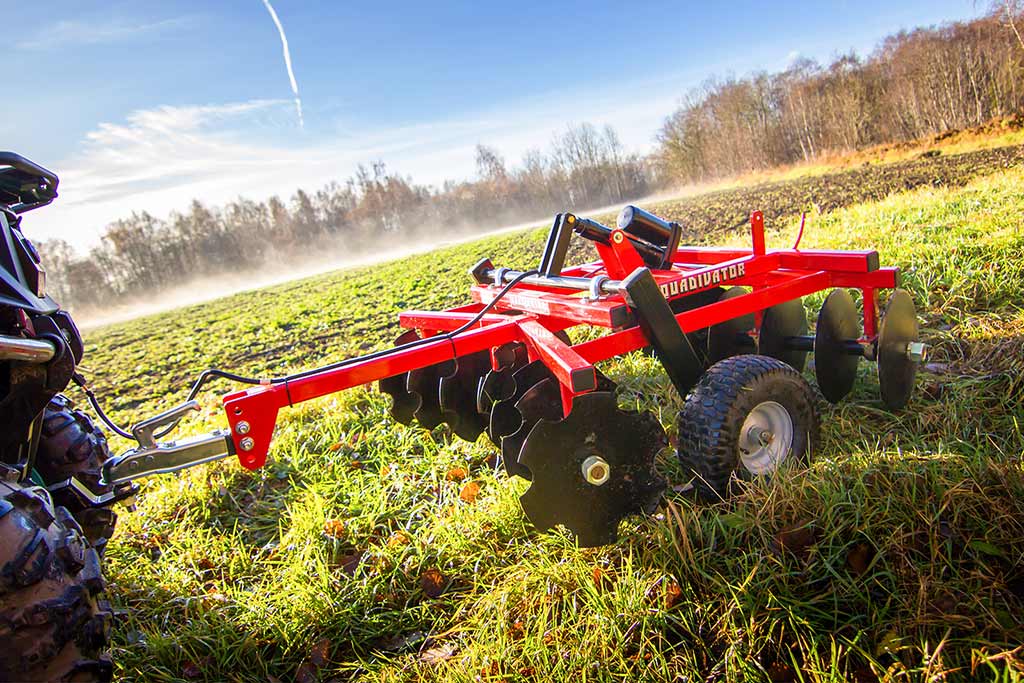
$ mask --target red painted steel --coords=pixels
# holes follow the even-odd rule
[[[281,383],[262,385],[226,395],[223,401],[241,464],[253,470],[265,462],[278,412],[281,408],[509,343],[523,342],[531,359],[541,359],[560,383],[564,412],[568,413],[574,397],[593,390],[596,384],[594,364],[650,345],[621,294],[606,295],[592,301],[590,293],[522,283],[499,300],[473,327],[451,338],[447,334],[463,327],[499,295],[498,287],[474,284],[469,291],[473,303],[438,312],[413,310],[399,314],[400,326],[417,330],[430,341],[382,355],[354,359],[343,365],[310,372]],[[768,307],[833,287],[860,289],[864,296],[864,342],[873,341],[877,328],[877,290],[897,287],[900,276],[896,268],[879,268],[875,251],[767,250],[764,241],[763,217],[758,211],[751,215],[752,248],[678,248],[671,269],[652,271],[665,297],[673,301],[714,287],[743,286],[753,288],[749,293],[675,315],[682,330],[688,333],[748,314],[759,316]],[[601,261],[565,268],[561,275],[581,277],[605,276],[618,281],[644,264],[622,230],[614,230],[610,245],[597,245]],[[606,335],[571,347],[553,333],[581,324],[609,329]],[[244,421],[250,425],[244,436],[238,433],[238,423]]]
[[[762,255],[766,253],[764,218],[762,211],[757,210],[752,212],[750,220],[751,224],[752,243],[754,255]]]

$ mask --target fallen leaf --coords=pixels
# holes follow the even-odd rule
[[[597,566],[594,566],[592,572],[592,578],[594,586],[598,591],[602,591],[611,587],[613,580],[611,576],[604,570]]]
[[[388,541],[388,547],[396,547],[400,545],[408,545],[411,540],[410,536],[406,533],[402,531],[395,531]]]
[[[666,610],[672,609],[675,606],[682,600],[682,590],[678,583],[674,581],[670,581],[665,585],[664,604]]]
[[[312,647],[309,658],[309,663],[318,668],[322,668],[328,664],[330,660],[331,641],[327,638],[323,638]]]
[[[359,460],[352,460],[350,463],[350,468],[356,470],[360,470],[364,468],[364,463]]]
[[[336,443],[330,445],[328,450],[331,452],[336,452],[340,450],[343,446],[344,445],[340,442],[336,442]]]
[[[817,533],[812,522],[802,522],[785,527],[773,537],[772,548],[778,555],[787,551],[798,557],[806,558],[810,548],[817,540]]]
[[[423,591],[428,597],[433,598],[439,597],[444,591],[446,580],[445,576],[437,569],[433,568],[427,570],[421,575],[420,582],[420,586]]]
[[[455,654],[455,650],[454,645],[446,644],[441,646],[435,647],[422,651],[419,656],[419,660],[426,664],[435,664],[452,658]]]
[[[319,683],[319,677],[314,666],[308,662],[303,662],[298,668],[296,672],[295,681],[297,683]]]
[[[534,667],[530,666],[523,666],[518,671],[519,675],[523,677],[533,677],[536,675],[536,671]]]
[[[867,542],[859,542],[848,552],[847,559],[847,563],[850,570],[857,576],[864,574],[867,570],[874,556],[874,550]]]
[[[324,534],[332,538],[337,539],[342,538],[345,534],[346,527],[342,520],[334,519],[329,519],[325,521],[324,528]]]
[[[774,661],[767,668],[767,672],[769,679],[772,683],[789,683],[796,680],[795,673],[792,667],[787,663],[779,661]]]
[[[340,568],[342,572],[349,576],[353,576],[358,568],[364,553],[357,550],[350,554],[345,555],[338,559],[336,566]]]
[[[500,675],[501,669],[499,663],[496,661],[492,661],[481,668],[481,676],[486,677],[492,677]]]
[[[445,477],[447,481],[454,481],[456,482],[461,481],[467,477],[468,473],[466,469],[462,467],[454,467],[449,469]]]
[[[182,674],[185,678],[193,680],[204,677],[203,669],[201,665],[192,661],[187,661],[182,668]]]
[[[523,622],[520,620],[516,620],[510,628],[510,635],[513,639],[517,639],[522,638],[525,632],[525,628]]]
[[[465,484],[462,488],[459,495],[461,500],[467,503],[473,503],[478,495],[481,488],[481,484],[474,481],[472,481]]]
[[[381,467],[380,472],[380,476],[383,478],[388,476],[391,472],[392,471],[390,466],[386,465]]]

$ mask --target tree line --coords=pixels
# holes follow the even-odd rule
[[[378,162],[358,168],[354,176],[311,193],[300,189],[287,201],[275,196],[263,202],[245,198],[214,208],[196,200],[163,220],[142,211],[107,225],[100,242],[85,255],[75,253],[67,243],[56,239],[41,245],[54,298],[73,310],[97,309],[126,298],[138,298],[212,274],[253,271],[271,263],[300,263],[312,254],[343,254],[347,257],[371,254],[383,244],[408,243],[438,235],[471,234],[570,208],[578,210],[623,202],[685,182],[701,181],[775,165],[812,160],[823,155],[979,125],[1024,110],[1024,41],[1020,36],[1021,14],[1012,1],[975,20],[890,35],[867,58],[845,53],[825,65],[802,58],[781,72],[712,79],[686,95],[658,132],[656,150],[645,158],[624,150],[613,128],[575,124],[554,139],[546,152],[531,150],[512,168],[492,147],[477,145],[477,176],[473,180],[447,181],[439,187],[421,185]]]
[[[979,19],[889,35],[867,59],[845,53],[826,65],[800,58],[780,73],[756,73],[743,78],[711,79],[685,96],[682,105],[666,119],[658,135],[659,146],[654,156],[664,178],[676,182],[692,182],[783,164],[812,160],[824,154],[865,148],[877,144],[910,140],[942,132],[974,126],[1021,111],[1024,104],[1024,43],[1020,36],[1021,14],[1013,4],[995,6],[990,14]]]
[[[66,308],[99,310],[113,302],[135,299],[206,276],[252,271],[270,264],[300,265],[312,255],[350,258],[373,254],[384,245],[408,244],[417,240],[477,233],[518,221],[535,218],[572,206],[583,208],[622,202],[650,191],[646,160],[625,152],[614,130],[585,123],[573,125],[555,139],[548,152],[528,151],[520,165],[511,169],[495,149],[481,144],[476,147],[477,179],[459,182],[447,181],[439,188],[421,185],[388,169],[382,161],[358,168],[354,175],[343,182],[331,182],[313,194],[299,188],[288,202],[274,196],[261,203],[244,197],[220,207],[210,207],[195,199],[188,208],[162,219],[141,211],[107,225],[99,244],[82,256],[61,240],[51,240],[39,245],[48,270],[50,294]]]

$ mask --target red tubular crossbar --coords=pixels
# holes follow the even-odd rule
[[[650,345],[622,293],[603,294],[593,299],[592,294],[551,286],[551,281],[536,284],[522,283],[499,299],[500,287],[475,284],[470,290],[473,303],[441,312],[407,311],[400,315],[401,327],[418,330],[429,341],[381,355],[377,354],[226,395],[223,400],[235,448],[243,466],[254,470],[265,462],[279,409],[291,405],[514,342],[525,343],[531,360],[541,359],[562,386],[563,408],[567,415],[573,398],[596,388],[594,364]],[[879,268],[876,251],[768,250],[764,246],[763,219],[758,212],[752,216],[752,249],[683,247],[676,251],[670,269],[652,271],[665,298],[675,300],[718,286],[751,286],[751,292],[675,315],[682,331],[691,332],[748,314],[760,315],[766,308],[833,287],[855,288],[864,292],[864,341],[872,342],[877,330],[877,290],[897,287],[899,274],[896,268]],[[561,270],[562,276],[622,278],[624,270],[643,262],[620,230],[610,232],[610,245],[598,245],[602,261]],[[579,325],[597,326],[610,331],[604,336],[570,347],[553,333]],[[471,328],[451,338],[447,334],[467,324],[489,303],[493,308]]]

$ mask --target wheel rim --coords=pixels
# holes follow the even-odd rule
[[[744,468],[753,475],[761,475],[774,472],[790,453],[793,444],[794,432],[793,420],[786,408],[774,401],[764,401],[753,408],[746,418],[741,428],[738,443],[739,455]]]

